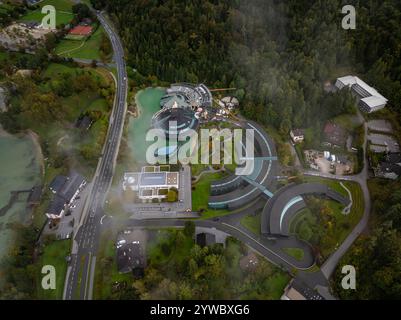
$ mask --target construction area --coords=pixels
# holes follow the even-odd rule
[[[352,174],[354,169],[354,165],[352,161],[348,157],[344,155],[336,155],[326,151],[308,150],[304,150],[304,156],[306,164],[312,169],[318,171],[322,173],[329,173],[337,175],[347,175]]]

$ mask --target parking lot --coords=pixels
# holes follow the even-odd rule
[[[368,126],[369,130],[374,131],[386,133],[392,133],[393,130],[392,129],[391,123],[385,120],[372,120],[368,122]]]
[[[369,134],[368,139],[371,143],[371,150],[377,152],[383,152],[387,151],[389,152],[396,153],[400,151],[400,148],[398,143],[392,136],[381,134]]]

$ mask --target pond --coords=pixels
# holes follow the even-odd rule
[[[128,144],[130,148],[132,156],[137,163],[146,163],[146,151],[151,142],[146,142],[146,132],[150,129],[152,116],[158,111],[160,110],[160,100],[166,93],[165,89],[159,88],[147,88],[139,92],[136,97],[136,101],[139,114],[137,118],[130,117],[128,125]]]

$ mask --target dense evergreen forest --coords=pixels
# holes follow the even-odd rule
[[[155,76],[160,80],[172,82],[177,81],[204,82],[211,87],[234,87],[238,89],[236,94],[242,101],[243,114],[266,125],[273,125],[285,135],[291,127],[310,126],[347,111],[339,108],[335,99],[328,99],[323,90],[323,84],[327,81],[351,72],[361,75],[390,99],[394,109],[400,110],[401,92],[401,50],[399,46],[401,35],[401,4],[398,0],[374,1],[349,1],[357,7],[357,30],[345,30],[341,28],[343,0],[288,0],[284,1],[246,0],[216,0],[198,1],[176,0],[144,0],[140,1],[118,0],[92,0],[95,7],[107,9],[114,17],[120,29],[128,52],[129,64],[145,76]]]

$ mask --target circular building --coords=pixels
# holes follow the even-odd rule
[[[212,95],[209,89],[204,84],[194,85],[186,83],[174,84],[169,88],[167,89],[167,93],[160,101],[161,110],[154,115],[152,119],[152,127],[163,130],[166,135],[179,135],[184,133],[191,129],[196,131],[199,127],[201,118],[207,116],[207,109],[212,106]]]
[[[199,128],[199,119],[195,116],[195,112],[190,104],[186,100],[183,96],[179,95],[169,95],[162,98],[163,104],[163,108],[153,116],[152,121],[152,127],[163,130],[166,136],[171,135],[176,135],[178,136],[188,131],[189,129],[196,130]]]

